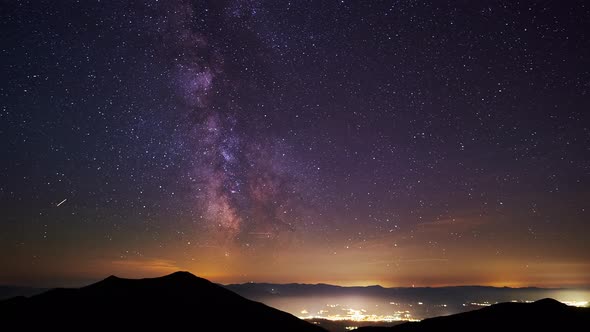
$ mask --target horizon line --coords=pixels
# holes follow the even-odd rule
[[[149,279],[165,277],[180,272],[186,272],[197,277],[205,279],[213,283],[224,286],[230,286],[254,284],[279,285],[327,286],[346,288],[361,288],[378,287],[386,289],[436,288],[448,288],[475,287],[519,289],[537,289],[556,290],[579,289],[590,289],[590,284],[576,284],[552,286],[529,285],[515,286],[509,286],[510,282],[508,282],[504,285],[478,284],[474,283],[458,284],[422,285],[384,286],[378,283],[355,284],[324,282],[279,282],[257,281],[229,282],[217,282],[215,277],[202,276],[188,271],[179,270],[166,274],[157,276],[135,277],[131,278],[126,276],[122,277],[112,274],[108,276],[97,278],[72,278],[66,282],[67,278],[60,282],[56,282],[51,286],[38,283],[0,282],[0,287],[15,287],[44,289],[61,288],[77,288],[82,287],[96,283],[113,276],[124,279]],[[43,284],[52,284],[50,282]]]

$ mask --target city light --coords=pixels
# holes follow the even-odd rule
[[[370,314],[366,309],[362,308],[358,309],[345,307],[344,305],[336,304],[327,304],[326,308],[336,309],[336,312],[324,309],[317,311],[316,315],[304,315],[309,312],[307,309],[301,310],[301,314],[305,316],[299,316],[299,318],[307,320],[316,319],[324,319],[334,321],[345,321],[368,322],[385,322],[408,321],[418,321],[418,319],[413,318],[412,314],[407,310],[403,311],[398,310],[394,311],[390,314],[385,315],[377,314]]]

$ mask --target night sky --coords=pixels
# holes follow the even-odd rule
[[[504,286],[590,286],[590,5],[584,1],[337,1],[174,0],[132,1],[4,0],[0,2],[1,21],[0,142],[0,283],[30,285],[71,285],[108,276],[148,277],[183,269],[217,282],[325,282],[343,285],[426,286],[477,284]]]

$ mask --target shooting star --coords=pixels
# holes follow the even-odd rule
[[[63,203],[67,201],[67,199],[65,199],[63,200],[56,205],[56,207],[58,207],[63,204]]]

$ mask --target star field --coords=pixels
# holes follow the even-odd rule
[[[2,3],[0,138],[3,154],[0,166],[0,254],[0,282],[29,284],[70,283],[111,274],[142,276],[182,269],[222,282],[262,281],[400,285],[486,284],[501,285],[588,285],[590,258],[587,240],[590,173],[590,7],[583,1],[533,3],[508,1],[187,1],[14,1]]]

